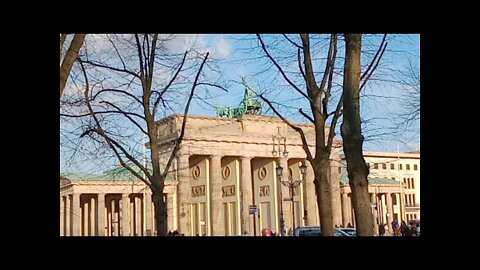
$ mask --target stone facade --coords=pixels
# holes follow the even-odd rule
[[[420,151],[406,153],[384,152],[364,152],[364,157],[370,169],[369,178],[369,190],[376,225],[383,223],[390,227],[391,222],[395,219],[400,222],[420,219]],[[353,216],[353,210],[347,206],[351,204],[351,192],[348,183],[346,168],[345,157],[341,155],[340,171],[342,191],[341,189],[341,196],[346,202],[344,207],[342,199],[342,206],[349,210],[343,212],[345,218],[349,223]]]
[[[292,226],[320,225],[320,221],[313,182],[314,176],[309,162],[305,177],[300,172],[300,166],[306,157],[300,136],[279,118],[266,116],[246,115],[238,118],[229,118],[194,116],[188,117],[183,141],[172,165],[164,193],[168,211],[168,228],[172,231],[176,230],[187,236],[227,236],[240,235],[245,231],[250,235],[261,235],[262,228],[270,228],[280,232],[282,215],[287,232]],[[107,236],[139,236],[156,234],[151,191],[140,181],[125,180],[119,181],[89,178],[82,180],[68,177],[60,180],[60,235]],[[331,156],[330,180],[334,192],[332,197],[334,223],[338,225],[354,222],[348,185],[340,184],[340,141],[335,140]],[[165,166],[172,150],[172,141],[180,134],[183,115],[173,115],[158,121],[158,132],[161,154],[160,165]],[[299,124],[306,134],[309,149],[314,153],[314,125]],[[282,185],[279,180],[302,180],[298,188],[292,189]],[[274,169],[280,164],[284,169],[282,179],[278,179]],[[250,213],[251,206],[257,206],[255,214]],[[280,144],[272,139],[281,136]],[[392,193],[400,191],[392,185]]]
[[[306,157],[300,137],[297,132],[290,128],[280,118],[251,115],[245,115],[238,118],[229,118],[190,116],[187,120],[185,135],[172,172],[178,185],[178,227],[171,227],[189,235],[228,235],[240,235],[245,231],[250,235],[260,235],[262,228],[273,228],[276,232],[280,231],[280,216],[283,212],[286,227],[292,227],[295,211],[295,226],[299,226],[319,224],[319,220],[313,183],[313,172],[310,165],[306,177],[294,194],[293,203],[284,199],[290,199],[289,188],[281,185],[274,170],[278,164],[284,168],[284,176],[296,180],[302,179],[299,167]],[[162,154],[161,165],[166,163],[170,155],[172,146],[170,142],[180,133],[183,115],[174,115],[159,121],[159,135],[162,141],[161,150]],[[308,142],[314,142],[314,130],[312,125],[300,125],[304,130]],[[335,217],[340,225],[341,219],[340,194],[337,188]],[[332,164],[338,164],[340,142],[336,141],[332,156]],[[281,151],[273,154],[274,145],[272,139],[273,135],[287,138],[274,148]],[[331,182],[338,187],[338,171],[332,170]],[[250,214],[249,209],[254,204],[258,210],[255,214]],[[309,144],[310,149],[314,152],[314,144]]]

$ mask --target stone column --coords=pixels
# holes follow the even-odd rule
[[[350,216],[351,211],[349,205],[349,201],[348,194],[346,193],[342,193],[341,196],[342,214],[342,219],[344,228],[345,226],[346,228],[349,222],[351,225],[351,218],[350,220],[351,214]]]
[[[76,193],[77,194],[74,193],[71,197],[71,235],[74,236],[80,236],[81,234],[81,230],[80,232],[81,226],[81,221],[80,216],[81,218],[80,198],[80,194]]]
[[[129,231],[129,236],[135,236],[136,221],[135,216],[135,206],[136,208],[135,201],[135,194],[132,193],[130,198],[128,199],[129,203],[128,204],[128,208],[124,210],[127,211],[128,211],[129,215],[128,223]]]
[[[249,206],[253,204],[252,180],[251,175],[252,177],[251,170],[251,157],[241,157],[241,178],[240,183],[241,187],[239,188],[242,195],[242,203],[241,207],[242,211],[241,215],[242,217],[242,233],[247,230],[248,235],[253,235],[253,231],[254,231],[252,218],[249,212]]]
[[[60,196],[60,236],[64,236],[64,230],[65,226],[64,224],[65,214],[64,197],[65,196]]]
[[[179,206],[178,225],[179,233],[182,233],[186,235],[190,234],[191,221],[189,220],[190,212],[191,191],[190,180],[189,155],[181,154],[177,157],[178,182],[179,182],[177,191],[178,197],[178,208]]]
[[[88,225],[89,217],[88,208],[88,204],[86,200],[86,198],[85,197],[83,203],[80,198],[80,202],[82,211],[81,222],[82,226],[81,231],[81,235],[84,236],[88,236]]]
[[[384,195],[386,195],[387,213],[387,224],[390,232],[392,232],[391,224],[393,220],[393,208],[392,197],[392,193],[387,193]]]
[[[119,217],[116,213],[116,202],[114,198],[112,198],[111,202],[110,200],[111,210],[111,220],[113,229],[112,236],[121,236],[120,227],[121,229]],[[120,211],[117,212],[120,213]]]
[[[377,208],[377,210],[375,210],[375,208],[371,206],[373,214],[374,224],[374,235],[378,235],[378,222],[377,224],[378,216],[377,212],[378,210],[378,206],[379,208],[376,197],[376,193],[370,193],[370,197],[371,203],[375,203]]]
[[[142,224],[143,220],[143,209],[142,200],[139,196],[135,197],[135,208],[136,228],[135,230],[137,234],[137,236],[142,236],[143,234],[143,228]]]
[[[89,209],[89,221],[90,219],[89,226],[89,236],[95,236],[96,234],[97,223],[96,216],[95,199],[93,196],[90,198]]]
[[[65,198],[65,236],[71,236],[71,214],[72,202],[71,195],[66,195]]]
[[[309,226],[316,225],[320,225],[317,221],[318,212],[317,209],[317,199],[315,187],[314,182],[314,178],[315,178],[313,169],[310,163],[308,161],[306,162],[307,168],[307,172],[305,181],[306,183],[306,189],[307,199],[306,197],[307,205],[307,224],[305,224]]]
[[[212,213],[210,223],[212,227],[212,236],[225,236],[225,216],[223,204],[222,192],[223,180],[222,173],[221,160],[222,156],[218,155],[212,155],[211,158],[211,164],[210,168],[211,170],[210,177],[211,191],[210,189],[211,195],[210,199]]]
[[[173,231],[177,228],[174,227],[174,221],[175,217],[174,210],[174,206],[173,202],[174,202],[173,194],[169,193],[164,193],[164,196],[166,196],[167,215],[167,221],[168,219],[167,226],[167,230],[169,231]]]
[[[348,200],[348,205],[350,210],[349,215],[351,221],[351,225],[355,226],[356,228],[355,215],[355,210],[353,206],[353,195],[351,192],[347,194]]]
[[[97,216],[96,232],[95,235],[100,236],[105,236],[105,194],[100,192],[97,196],[96,212]]]
[[[122,199],[120,204],[121,206],[121,213],[120,211],[121,217],[121,224],[122,230],[121,235],[124,236],[130,236],[130,201],[129,194],[122,194]]]
[[[146,224],[145,228],[150,231],[150,236],[154,235],[153,234],[154,229],[153,228],[153,221],[152,214],[153,216],[152,207],[152,194],[149,192],[151,191],[148,191],[144,193],[145,198],[144,199],[146,213],[143,213],[146,215],[145,220],[146,220]]]

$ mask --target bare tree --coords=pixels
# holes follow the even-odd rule
[[[312,54],[313,49],[310,34],[299,34],[300,42],[297,42],[285,35],[284,36],[288,43],[297,48],[297,61],[299,72],[290,78],[270,52],[262,37],[257,33],[257,37],[266,56],[273,64],[290,87],[307,100],[313,117],[300,108],[298,112],[315,126],[315,153],[311,153],[303,130],[289,122],[275,107],[271,101],[263,95],[259,96],[268,104],[275,114],[279,117],[300,135],[307,158],[313,169],[315,177],[314,182],[317,198],[322,234],[326,236],[333,236],[334,226],[332,208],[332,185],[329,179],[330,157],[337,123],[343,112],[342,108],[343,102],[341,95],[332,105],[334,86],[341,86],[335,79],[335,75],[341,75],[336,67],[336,60],[341,57],[337,56],[339,34],[332,34],[327,41],[317,39],[316,47],[327,44],[328,48],[327,56],[323,58],[318,55]],[[374,55],[370,64],[362,76],[362,88],[373,73],[381,59],[387,44],[385,34],[381,43]],[[314,64],[320,59],[325,60],[325,67],[320,73],[314,69]],[[331,117],[330,125],[327,130],[327,120]],[[321,75],[320,83],[317,83],[317,75]],[[362,235],[372,235],[372,231]],[[302,90],[303,86],[307,91]]]
[[[67,80],[73,65],[79,53],[81,47],[84,41],[86,34],[74,34],[73,38],[64,57],[62,60],[63,53],[63,49],[65,42],[67,38],[67,34],[61,34],[60,37],[60,97],[62,96]]]
[[[136,35],[106,36],[110,46],[111,55],[115,56],[115,61],[103,54],[99,57],[109,58],[102,61],[94,59],[93,55],[82,55],[79,60],[82,73],[84,77],[84,103],[86,110],[78,111],[74,114],[60,114],[64,117],[83,119],[83,132],[80,137],[89,137],[91,141],[108,148],[113,155],[124,168],[147,185],[152,191],[153,200],[155,211],[157,235],[162,236],[167,235],[167,209],[164,201],[163,192],[167,176],[171,171],[172,162],[175,158],[184,135],[188,111],[197,85],[210,85],[200,80],[202,72],[209,56],[208,52],[197,54],[189,58],[190,54],[196,54],[193,50],[180,54],[169,55],[167,45],[171,38],[156,34]],[[171,110],[171,102],[180,99],[181,89],[190,84],[187,101],[184,106],[182,127],[177,137],[171,141],[171,151],[168,160],[164,166],[160,166],[160,146],[158,126],[155,118]],[[142,163],[141,157],[132,145],[132,138],[146,135],[150,149],[150,159],[149,166]],[[171,78],[158,83],[154,78],[159,76],[161,67]],[[189,81],[187,71],[194,77],[193,82]],[[188,61],[200,64],[185,65]],[[105,73],[112,73],[110,77],[106,78]],[[175,95],[173,101],[169,95]],[[133,50],[131,54],[124,53]]]
[[[360,108],[360,83],[361,65],[360,63],[362,34],[345,34],[346,45],[343,87],[343,96],[344,118],[341,127],[341,134],[343,139],[345,159],[346,158],[349,183],[352,191],[353,199],[353,205],[355,212],[355,219],[357,226],[357,233],[361,236],[373,236],[374,230],[373,216],[371,212],[370,199],[368,189],[368,179],[369,169],[363,157],[363,144],[364,138],[361,131]]]
[[[420,75],[419,68],[416,66],[409,60],[408,65],[405,69],[398,72],[398,75],[402,89],[404,92],[403,98],[401,100],[402,111],[394,115],[394,119],[398,119],[396,122],[399,129],[398,132],[402,133],[417,125],[420,119]],[[418,130],[419,129],[415,128],[417,131],[415,135],[418,135]]]

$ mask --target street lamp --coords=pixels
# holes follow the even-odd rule
[[[287,180],[280,180],[282,179],[283,169],[280,165],[276,167],[276,173],[278,177],[281,184],[289,188],[289,192],[290,196],[292,212],[292,232],[296,231],[295,230],[295,217],[294,196],[294,192],[295,188],[299,186],[302,183],[307,171],[307,167],[305,161],[302,161],[302,165],[300,166],[300,170],[302,175],[302,179],[298,180],[289,179]],[[281,210],[281,217],[282,235],[283,237],[283,230],[284,225],[283,216],[283,210]]]
[[[272,148],[273,146],[272,152],[272,154],[275,158],[278,154],[279,157],[282,153],[281,148],[282,140],[283,142],[283,155],[286,159],[288,157],[288,153],[286,149],[286,138],[285,136],[281,136],[280,131],[280,127],[277,127],[277,134],[272,136],[272,143],[273,141]]]
[[[285,228],[285,224],[283,214],[283,201],[281,187],[280,189],[280,236],[284,236]],[[281,179],[283,168],[279,163],[276,168],[276,174],[279,180],[280,179]]]

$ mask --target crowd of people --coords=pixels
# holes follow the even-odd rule
[[[397,220],[393,220],[391,224],[393,231],[393,235],[396,236],[420,236],[420,220],[412,220],[407,223],[407,222],[403,221],[399,224]],[[385,232],[384,224],[379,225],[379,234],[382,237]],[[380,227],[383,227],[383,234],[381,233],[382,231]]]
[[[391,222],[391,227],[393,231],[393,236],[420,236],[420,220],[412,220],[408,222],[403,221],[399,224],[396,219]],[[385,236],[388,231],[388,225],[381,223],[378,227],[378,236]],[[269,228],[266,228],[262,230],[261,236],[276,236],[277,234],[275,231]],[[167,235],[170,236],[184,236],[184,234],[181,234],[176,230],[172,232],[170,230]],[[287,233],[287,235],[292,236],[294,231],[290,228]],[[246,230],[241,234],[244,236],[248,236],[248,232]],[[349,222],[346,228],[354,228]],[[334,226],[337,228],[339,227],[336,225]]]

